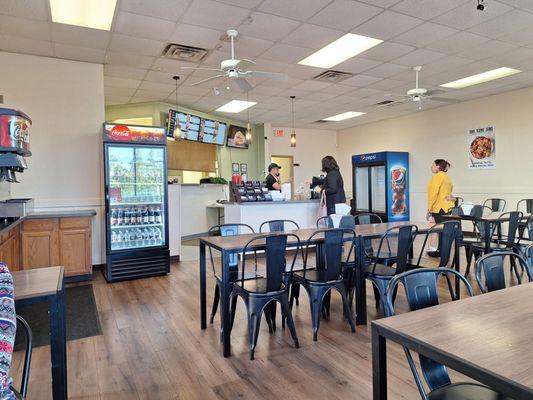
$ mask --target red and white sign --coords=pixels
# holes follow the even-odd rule
[[[274,129],[273,131],[274,137],[284,137],[284,133],[285,133],[283,129]]]
[[[104,124],[104,141],[123,142],[148,143],[151,144],[162,144],[166,143],[166,139],[165,128],[161,127],[141,126],[135,126],[120,124]]]

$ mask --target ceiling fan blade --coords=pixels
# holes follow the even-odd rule
[[[254,61],[246,59],[241,59],[243,60],[239,60],[239,61],[235,66],[236,69],[246,70],[248,68],[256,64]]]
[[[277,73],[262,71],[246,71],[245,70],[244,75],[250,75],[254,77],[269,79],[282,80],[286,80],[288,79],[288,75],[281,73]]]
[[[446,93],[446,91],[441,89],[434,89],[432,90],[428,90],[426,93],[427,96],[431,96],[438,95]]]
[[[200,70],[213,71],[224,72],[224,71],[218,68],[199,67],[194,67],[182,66],[184,67],[180,67],[180,69],[189,70]]]
[[[457,99],[451,99],[447,98],[437,97],[430,96],[429,99],[435,101],[440,102],[453,104],[458,103],[461,101]]]
[[[247,92],[253,89],[252,85],[244,78],[239,77],[234,79],[235,82],[240,88],[243,92]]]
[[[225,77],[226,76],[221,74],[219,75],[213,76],[191,84],[191,86],[196,86],[210,81],[213,80]]]

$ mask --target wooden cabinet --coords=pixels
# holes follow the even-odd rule
[[[8,267],[11,272],[18,271],[20,268],[20,229],[18,225],[14,227],[0,237],[0,261],[6,263]]]
[[[22,250],[22,268],[26,269],[62,265],[65,269],[65,277],[92,274],[92,262],[91,219],[87,217],[73,217],[71,218],[53,218],[31,219],[23,221],[21,234]]]

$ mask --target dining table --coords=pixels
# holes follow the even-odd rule
[[[231,353],[230,336],[230,316],[229,301],[231,286],[230,259],[233,254],[242,253],[247,243],[253,238],[281,232],[267,232],[265,233],[254,233],[229,236],[207,236],[199,238],[200,306],[200,328],[203,330],[207,328],[207,306],[206,283],[207,249],[217,250],[221,255],[220,298],[221,336],[224,357],[229,357]],[[417,225],[420,233],[425,233],[433,225],[426,221],[420,222],[402,221],[398,222],[358,225],[354,227],[355,235],[354,247],[355,259],[355,300],[356,324],[364,326],[367,322],[366,297],[366,272],[367,260],[365,256],[365,244],[368,240],[379,239],[389,228],[410,225]],[[323,235],[312,235],[319,229],[313,228],[286,231],[282,232],[296,235],[302,245],[310,244],[318,247],[318,252],[323,241]],[[261,251],[265,249],[265,241],[258,241],[246,249],[249,251]],[[298,244],[295,236],[288,236],[287,245],[288,249]],[[347,240],[354,240],[352,235],[346,235]],[[454,262],[458,266],[458,257]]]
[[[516,400],[529,400],[533,398],[533,282],[512,287],[427,308],[373,321],[372,326],[373,400],[387,400],[387,341],[391,341],[433,360],[492,388],[507,397]],[[407,358],[404,365],[408,368]]]

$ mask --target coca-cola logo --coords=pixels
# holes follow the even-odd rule
[[[29,143],[29,128],[27,123],[23,120],[16,118],[12,118],[10,122],[10,131],[13,139],[20,142],[25,143]]]
[[[131,132],[129,128],[127,126],[123,125],[115,125],[109,132],[108,130],[108,134],[112,139],[117,140],[122,140],[127,141],[131,140]]]

